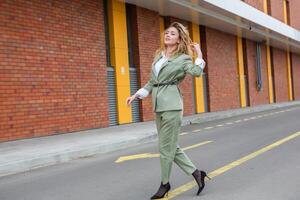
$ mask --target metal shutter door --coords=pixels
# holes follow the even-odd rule
[[[135,92],[139,89],[138,87],[137,72],[136,68],[130,68],[130,91],[131,95],[135,94]],[[132,104],[132,122],[140,122],[140,117],[139,106],[139,102],[138,100],[134,100]]]
[[[115,73],[114,68],[110,67],[107,68],[108,87],[109,107],[109,117],[110,125],[116,125],[118,124],[117,119],[117,113],[116,102],[116,98]]]

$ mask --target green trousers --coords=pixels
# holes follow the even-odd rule
[[[196,169],[195,165],[191,161],[178,145],[178,136],[180,132],[181,125],[182,119],[182,111],[165,111],[163,112],[156,112],[156,124],[158,133],[159,141],[160,162],[161,166],[161,173],[162,183],[165,184],[169,181],[172,165],[174,161],[187,175],[191,175]]]

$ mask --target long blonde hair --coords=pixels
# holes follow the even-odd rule
[[[166,30],[170,28],[171,27],[173,27],[177,29],[179,34],[179,44],[177,45],[177,49],[174,51],[172,55],[174,55],[178,53],[181,54],[186,54],[192,56],[193,56],[193,52],[191,48],[192,41],[189,35],[189,31],[188,30],[185,26],[178,22],[173,22],[161,35],[161,41],[164,41],[164,37]],[[162,52],[166,50],[166,45],[162,44],[162,46],[158,49],[157,49],[155,53],[155,57],[156,57]]]

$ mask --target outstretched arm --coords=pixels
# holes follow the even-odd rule
[[[193,64],[192,59],[192,58],[187,56],[185,60],[184,61],[183,66],[184,64],[184,69],[185,73],[187,73],[193,76],[200,76],[203,72],[205,65],[206,64],[202,57],[202,53],[200,47],[200,45],[196,43],[193,43],[192,46],[194,51],[196,52],[197,56],[196,61],[195,59],[195,64]]]
[[[129,106],[132,102],[134,100],[137,98],[142,99],[148,96],[151,91],[152,91],[153,85],[154,84],[152,78],[151,78],[144,87],[140,88],[135,94],[130,97],[129,96],[126,100],[126,104]]]

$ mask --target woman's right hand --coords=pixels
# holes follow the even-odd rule
[[[126,101],[127,106],[130,106],[134,99],[135,101],[136,97],[136,94],[132,95],[132,96],[127,98]]]

